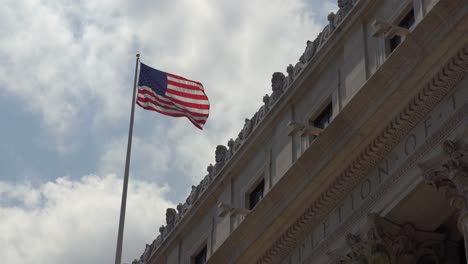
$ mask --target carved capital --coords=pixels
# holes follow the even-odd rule
[[[455,208],[461,210],[467,210],[468,186],[468,146],[462,142],[458,142],[450,140],[446,140],[442,145],[443,152],[437,162],[429,161],[419,165],[423,170],[423,177],[426,183],[437,188],[450,203]]]
[[[412,224],[408,223],[400,225],[374,214],[369,216],[368,225],[362,233],[358,234],[348,234],[346,237],[347,248],[328,253],[334,263],[339,264],[371,263],[402,264],[419,263],[424,260],[434,260],[430,263],[439,263],[445,255],[445,245],[446,235],[442,233],[427,232],[416,229]]]

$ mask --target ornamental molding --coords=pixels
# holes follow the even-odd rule
[[[372,214],[368,216],[368,222],[363,231],[357,234],[348,233],[345,238],[346,248],[336,250],[328,254],[332,264],[376,263],[389,264],[402,264],[425,263],[442,263],[447,253],[446,247],[447,233],[430,232],[419,230],[411,223],[398,224],[376,214]]]
[[[344,199],[346,194],[352,190],[358,182],[364,179],[370,170],[378,164],[401,140],[418,123],[446,96],[454,89],[457,84],[461,81],[468,71],[468,47],[464,47],[447,63],[434,76],[409,103],[363,151],[358,156],[343,173],[341,173],[303,213],[292,225],[288,228],[256,262],[258,264],[262,264],[277,263],[289,254],[298,243],[304,239],[306,233],[337,206],[338,202]]]
[[[441,161],[436,163],[433,161],[426,162],[420,165],[423,171],[423,177],[426,184],[434,187],[449,201],[451,206],[461,211],[464,211],[468,209],[468,204],[466,199],[468,196],[468,145],[462,139],[458,140],[445,140],[442,147],[443,152]],[[431,163],[436,165],[430,166]]]

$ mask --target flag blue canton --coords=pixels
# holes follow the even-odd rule
[[[138,86],[145,86],[150,88],[159,95],[164,96],[166,92],[168,82],[166,73],[150,67],[142,63],[140,63],[140,70],[139,81]]]

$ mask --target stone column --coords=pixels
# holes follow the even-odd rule
[[[461,141],[446,140],[443,144],[443,153],[438,162],[426,165],[422,164],[421,166],[424,171],[423,176],[426,183],[437,188],[437,190],[443,194],[444,198],[448,200],[451,206],[457,210],[459,214],[457,222],[459,231],[463,234],[465,243],[465,253],[468,257],[468,145]]]

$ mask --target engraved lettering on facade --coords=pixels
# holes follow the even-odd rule
[[[338,223],[341,223],[342,219],[342,209],[344,205],[342,203],[339,207],[338,205],[337,211],[338,217]]]
[[[417,140],[416,135],[412,134],[411,134],[406,138],[405,142],[404,149],[406,156],[410,156],[408,155],[415,150],[417,144]]]
[[[450,97],[449,99],[451,99],[452,106],[453,110],[456,110],[457,108],[455,93],[453,93]]]
[[[372,187],[370,179],[366,179],[362,184],[360,189],[360,196],[362,200],[363,200],[368,197],[372,190]]]
[[[382,177],[384,174],[386,178],[389,174],[389,166],[387,158],[384,163],[385,167],[380,165],[378,167],[378,183],[381,184],[382,182]]]
[[[427,115],[429,116],[425,119],[424,123],[424,127],[425,137],[428,137],[429,134],[429,130],[431,127],[432,126],[431,115]]]
[[[322,223],[323,229],[323,238],[325,239],[328,234],[328,230],[329,226],[328,219],[327,219]]]

